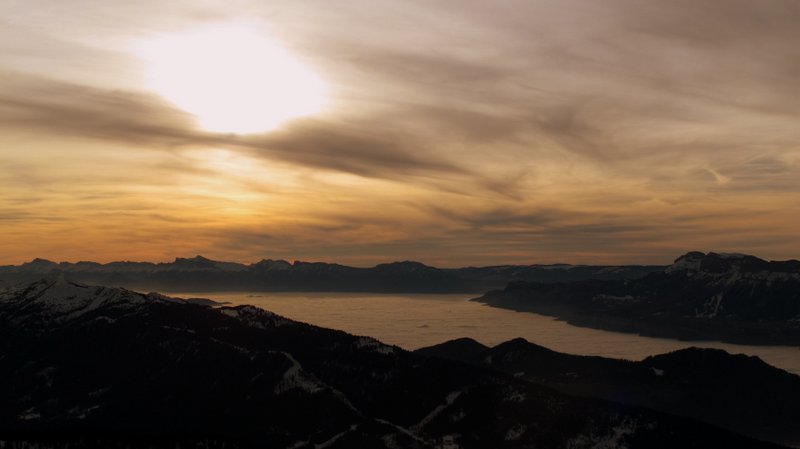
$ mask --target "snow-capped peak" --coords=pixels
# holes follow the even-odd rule
[[[124,306],[141,304],[154,301],[183,302],[178,299],[169,298],[158,294],[143,294],[120,288],[114,288],[98,286],[89,286],[70,281],[62,276],[56,279],[43,279],[28,285],[9,287],[0,292],[0,307],[11,308],[18,314],[25,315],[35,315],[60,320],[72,319],[99,308],[110,305]]]
[[[670,273],[684,271],[699,271],[703,260],[707,255],[701,252],[693,251],[681,256],[675,260],[673,264],[666,268],[665,272]]]

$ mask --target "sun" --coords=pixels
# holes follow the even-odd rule
[[[225,23],[195,29],[180,33],[158,35],[138,43],[137,52],[145,64],[146,81],[149,88],[179,108],[195,116],[200,127],[211,132],[246,134],[266,132],[275,129],[288,120],[321,112],[326,102],[326,91],[324,83],[315,73],[277,43],[252,26]]]

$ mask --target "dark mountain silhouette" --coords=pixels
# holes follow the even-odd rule
[[[723,350],[690,348],[647,358],[640,362],[559,353],[520,339],[512,340],[490,348],[465,338],[418,350],[418,354],[455,360],[504,372],[540,385],[548,386],[572,395],[598,398],[642,406],[670,413],[688,416],[755,437],[793,445],[800,444],[800,377],[769,365],[756,357],[729,354]]]
[[[769,262],[748,255],[691,252],[679,258],[665,270],[636,279],[620,280],[588,280],[552,283],[530,282],[511,282],[502,290],[492,291],[475,300],[494,306],[554,315],[573,324],[653,336],[698,340],[709,339],[740,343],[800,345],[800,261]]]
[[[16,266],[0,266],[0,279],[12,282],[32,282],[44,276],[57,277],[62,275],[73,281],[146,290],[171,291],[335,291],[413,293],[475,293],[501,287],[514,280],[548,282],[590,279],[631,279],[665,268],[660,266],[605,266],[545,265],[481,267],[441,269],[410,261],[382,264],[369,268],[359,268],[330,263],[275,260],[263,260],[249,265],[211,260],[200,256],[192,258],[177,258],[171,263],[117,262],[102,264],[93,262],[59,263],[38,259]]]
[[[371,339],[295,322],[251,306],[212,308],[157,294],[144,295],[123,289],[85,286],[59,278],[8,288],[0,293],[0,438],[4,447],[68,448],[375,448],[593,448],[777,448],[700,422],[642,408],[590,398],[578,398],[492,370],[407,352]]]

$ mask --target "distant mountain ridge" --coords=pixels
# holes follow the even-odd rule
[[[654,272],[637,279],[619,280],[584,280],[554,283],[511,282],[502,290],[491,291],[476,300],[494,306],[548,314],[563,318],[574,324],[654,336],[688,339],[710,339],[742,343],[800,345],[800,260],[769,262],[750,255],[691,252],[678,258],[661,272]]]
[[[160,295],[146,295],[123,289],[77,284],[62,277],[0,290],[0,427],[0,446],[12,448],[61,449],[146,449],[186,447],[212,449],[282,448],[305,449],[378,449],[495,448],[519,449],[531,447],[661,449],[680,447],[725,448],[778,448],[704,423],[633,406],[589,398],[573,397],[501,372],[404,351],[375,340],[296,322],[251,306],[211,308]]]
[[[638,266],[544,265],[472,267],[442,269],[411,261],[386,263],[367,268],[352,267],[333,263],[276,260],[266,259],[250,264],[216,261],[200,256],[191,258],[177,258],[172,262],[160,263],[123,261],[101,264],[94,262],[60,263],[39,259],[16,266],[0,266],[0,279],[9,283],[34,281],[44,276],[64,276],[78,282],[160,291],[339,291],[405,293],[475,293],[501,287],[514,280],[548,282],[588,279],[631,279],[665,268],[661,266]]]

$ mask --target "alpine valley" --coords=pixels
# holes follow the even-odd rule
[[[7,448],[423,448],[769,448],[798,443],[797,432],[786,423],[797,422],[798,377],[767,366],[757,360],[698,350],[658,356],[639,363],[573,357],[554,353],[519,340],[489,349],[472,342],[455,342],[414,354],[369,338],[295,322],[251,306],[226,307],[195,303],[154,293],[140,294],[126,289],[84,285],[61,278],[7,286],[0,293],[0,446]],[[753,405],[753,394],[762,399],[752,413],[781,412],[770,428],[770,413],[738,429],[737,413]],[[714,406],[692,407],[709,398],[726,400]],[[726,430],[722,426],[774,442],[764,442]],[[738,394],[727,380],[745,379]],[[730,413],[715,414],[716,407],[725,406]],[[665,399],[666,392],[674,392],[674,404]],[[650,396],[640,389],[653,386]]]

